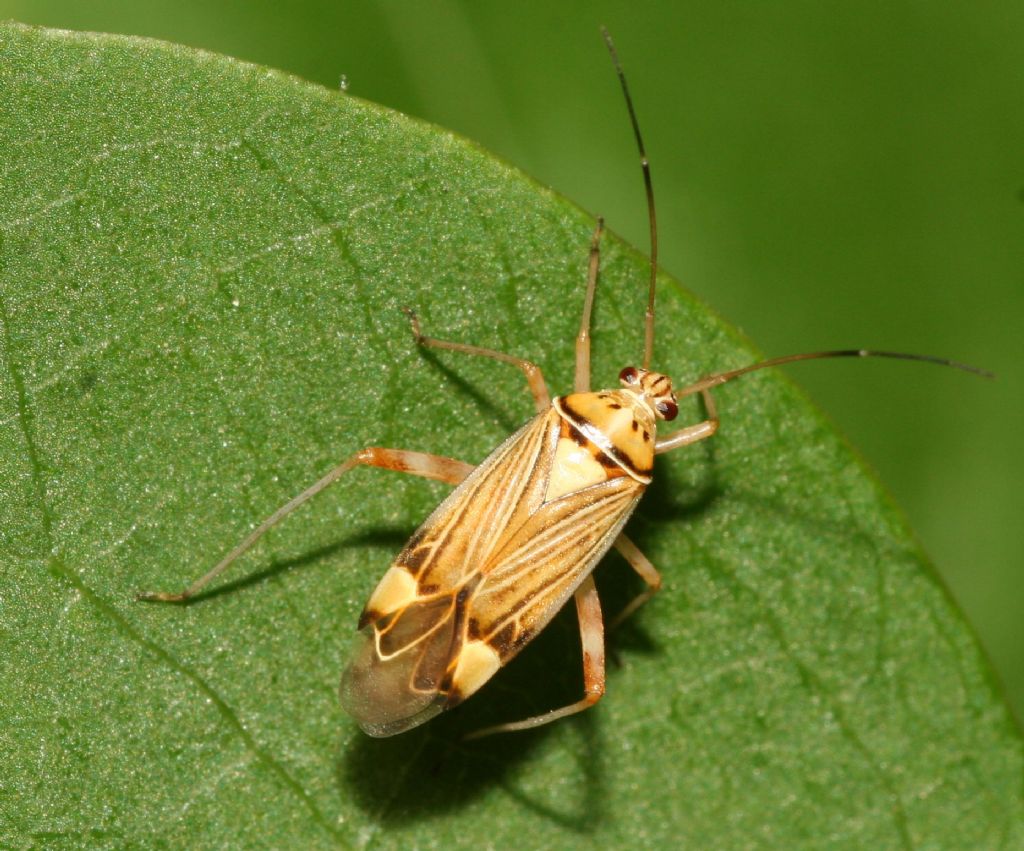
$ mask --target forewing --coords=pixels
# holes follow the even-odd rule
[[[466,621],[469,638],[484,641],[494,648],[503,665],[550,621],[610,547],[633,511],[645,488],[632,479],[621,476],[581,490],[544,505],[516,530],[492,556],[483,578],[468,603]]]
[[[343,705],[369,735],[388,736],[425,722],[449,705],[454,678],[486,680],[501,663],[485,646],[466,647],[465,610],[474,588],[480,579],[480,568],[513,528],[522,524],[542,501],[551,456],[559,427],[556,413],[538,415],[501,445],[431,514],[396,559],[372,595],[360,619],[360,631],[340,688]]]
[[[439,693],[440,680],[448,666],[456,638],[455,598],[449,596],[414,602],[362,628],[356,637],[349,664],[343,675],[340,690],[341,703],[368,734],[378,737],[396,734],[426,721],[444,709],[445,696]]]
[[[494,451],[427,519],[395,560],[395,565],[405,567],[417,581],[422,593],[439,593],[459,587],[472,574],[489,562],[491,554],[510,530],[522,524],[542,503],[551,459],[558,434],[559,418],[553,410],[534,418]]]

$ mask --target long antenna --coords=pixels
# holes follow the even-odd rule
[[[681,397],[712,388],[745,374],[762,369],[804,360],[851,357],[864,358],[877,357],[925,362],[954,368],[988,378],[995,378],[994,373],[987,370],[959,362],[934,356],[875,350],[854,349],[825,351],[797,354],[774,358],[736,369],[708,376],[686,387],[676,391],[677,396]]]
[[[645,334],[643,368],[649,369],[653,355],[656,281],[657,273],[657,238],[656,215],[653,189],[649,161],[647,157],[638,122],[624,72],[612,39],[606,28],[602,26],[601,31],[604,38],[622,89],[640,156],[647,200],[650,234],[650,278],[648,300],[645,316]]]

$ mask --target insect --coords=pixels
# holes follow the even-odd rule
[[[143,601],[185,602],[223,573],[269,529],[357,466],[366,465],[408,473],[457,486],[412,537],[381,579],[361,614],[356,650],[341,680],[340,695],[343,706],[370,736],[390,736],[414,727],[471,696],[539,632],[572,597],[577,611],[583,655],[583,697],[574,703],[526,719],[487,728],[472,735],[529,729],[584,710],[597,702],[605,692],[604,623],[592,571],[607,551],[615,547],[644,581],[648,588],[625,607],[616,620],[629,616],[657,591],[662,581],[655,567],[622,530],[653,477],[654,457],[711,437],[720,425],[712,389],[749,372],[802,360],[839,357],[886,357],[930,362],[986,374],[981,370],[941,358],[884,351],[842,350],[789,355],[710,375],[676,392],[669,377],[653,370],[657,230],[651,173],[625,76],[610,37],[603,33],[619,80],[641,160],[650,224],[650,270],[642,365],[621,370],[618,389],[590,390],[590,323],[599,270],[602,221],[598,219],[591,241],[582,316],[576,341],[574,392],[551,400],[541,370],[530,361],[494,350],[423,336],[416,314],[409,312],[413,333],[419,345],[492,359],[515,366],[524,373],[538,413],[477,466],[424,452],[376,447],[361,449],[269,516],[211,570],[180,593],[141,593]],[[700,393],[707,418],[661,436],[658,427],[677,418],[679,398]]]

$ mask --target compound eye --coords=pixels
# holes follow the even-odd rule
[[[678,404],[673,400],[659,400],[655,406],[658,413],[665,421],[672,421],[678,416]]]
[[[625,368],[620,372],[619,377],[620,383],[626,386],[631,386],[639,383],[639,374],[637,368],[631,366]]]

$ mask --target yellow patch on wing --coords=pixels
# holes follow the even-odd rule
[[[460,648],[452,681],[453,695],[457,694],[459,699],[467,697],[477,690],[494,675],[501,666],[501,659],[498,653],[484,641],[474,640],[466,643]]]
[[[570,438],[563,437],[558,440],[552,464],[544,502],[549,502],[567,494],[604,481],[608,478],[607,472],[602,464],[596,460],[589,447],[580,445]]]
[[[383,615],[400,609],[408,605],[415,600],[418,595],[418,585],[416,580],[406,568],[398,566],[392,566],[383,577],[367,603],[366,610]]]

